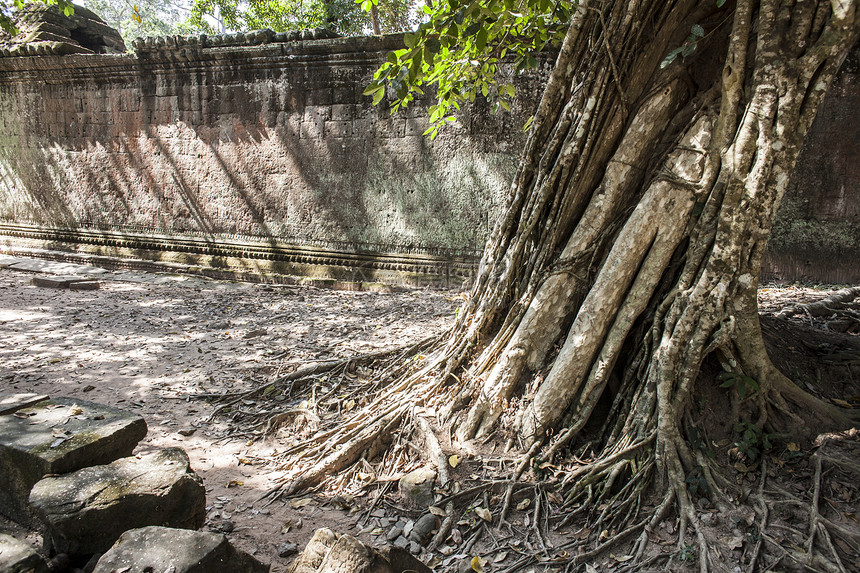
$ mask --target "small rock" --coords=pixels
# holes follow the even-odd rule
[[[432,514],[428,513],[421,517],[415,524],[411,532],[408,536],[410,540],[419,543],[423,543],[436,527],[436,517]]]
[[[400,535],[393,543],[393,545],[402,549],[404,549],[409,545],[409,541],[404,537]]]
[[[210,524],[210,530],[225,534],[233,532],[235,528],[235,524],[231,520],[227,519],[222,519],[224,520],[219,520]]]
[[[409,550],[413,555],[417,555],[421,552],[422,548],[420,544],[414,541],[410,541],[409,544]]]
[[[283,543],[279,546],[278,551],[278,556],[284,558],[288,557],[298,552],[298,545],[295,543],[291,543]]]
[[[183,436],[188,437],[192,435],[196,432],[196,428],[190,427],[188,428],[183,428],[178,430],[178,433]]]
[[[244,335],[244,339],[248,339],[266,335],[268,331],[264,328],[259,329],[255,329],[250,331]]]
[[[390,529],[387,535],[388,542],[392,542],[403,534],[403,527],[396,525]]]
[[[415,522],[411,520],[408,520],[403,529],[403,534],[405,537],[409,537],[415,525]]]
[[[87,385],[81,390],[84,392],[90,392],[96,389],[96,387],[92,385]]]

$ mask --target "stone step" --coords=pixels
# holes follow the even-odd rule
[[[191,469],[187,454],[181,448],[169,448],[162,450],[120,459],[109,464],[90,467],[56,477],[47,477],[36,483],[30,494],[30,503],[37,515],[43,520],[54,551],[71,554],[88,554],[103,553],[109,549],[124,531],[151,525],[188,529],[196,529],[202,526],[205,519],[205,490],[201,478]]]
[[[176,573],[264,573],[269,571],[269,567],[250,555],[234,548],[222,534],[158,527],[153,526],[128,531],[122,534],[116,544],[99,559],[93,573],[111,573],[121,571],[125,573],[169,572]]]
[[[106,464],[123,457],[129,456],[137,444],[147,433],[146,422],[138,415],[91,402],[66,398],[53,398],[16,410],[13,414],[0,415],[0,485],[0,512],[25,526],[38,525],[29,509],[28,499],[31,488],[47,474],[63,474],[94,465]]]

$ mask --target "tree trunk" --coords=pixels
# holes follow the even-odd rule
[[[525,446],[564,426],[563,440],[571,440],[583,426],[614,373],[621,378],[635,365],[640,373],[638,384],[656,388],[655,416],[663,420],[657,450],[665,449],[666,432],[675,433],[705,355],[717,351],[731,370],[757,378],[762,387],[759,403],[763,422],[771,406],[792,417],[783,398],[788,397],[833,422],[845,423],[844,414],[797,391],[768,361],[758,328],[755,297],[761,258],[772,221],[800,147],[827,86],[856,38],[855,4],[742,2],[719,9],[684,0],[675,3],[643,2],[592,5],[581,1],[538,112],[505,216],[489,242],[469,309],[460,319],[453,348],[490,339],[472,368],[459,405],[472,404],[456,430],[460,440],[489,434],[511,399],[522,396],[517,428]],[[691,54],[661,69],[661,62],[673,48],[686,43]],[[689,35],[695,25],[705,34]]]
[[[805,393],[776,369],[765,352],[758,321],[756,297],[761,261],[770,229],[799,150],[827,88],[859,33],[856,0],[740,0],[722,5],[694,0],[580,0],[534,119],[504,214],[487,244],[473,291],[446,343],[424,361],[424,369],[382,392],[375,403],[377,425],[392,426],[416,404],[438,405],[441,421],[454,424],[458,440],[505,434],[517,450],[548,460],[579,437],[601,399],[612,403],[596,447],[598,458],[568,476],[568,499],[582,499],[587,484],[593,507],[608,496],[616,477],[627,471],[626,500],[611,510],[619,520],[653,478],[670,487],[658,518],[674,498],[684,527],[696,521],[684,479],[703,465],[701,452],[690,446],[687,434],[697,379],[704,359],[712,354],[724,370],[756,381],[759,390],[745,400],[734,394],[738,416],[765,431],[791,432],[813,416],[817,428],[851,425],[844,412]],[[301,466],[286,492],[315,484],[325,465]],[[349,451],[352,438],[344,434],[340,448]]]

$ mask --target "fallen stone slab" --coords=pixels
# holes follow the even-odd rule
[[[10,264],[9,268],[16,270],[45,273],[57,275],[72,275],[76,276],[87,275],[98,275],[107,273],[108,270],[93,266],[39,259],[20,258],[17,262]]]
[[[47,565],[43,559],[31,546],[8,535],[0,533],[0,571],[7,573],[48,573],[48,569]]]
[[[22,261],[20,258],[7,255],[0,255],[0,269],[8,268],[13,265]]]
[[[75,276],[36,276],[31,279],[31,283],[35,286],[50,288],[69,288],[75,290],[94,290],[99,288],[99,282],[91,278]]]
[[[47,474],[63,474],[93,465],[106,464],[123,457],[129,456],[136,445],[147,434],[146,422],[138,415],[91,402],[66,398],[52,398],[18,410],[12,414],[0,415],[0,485],[0,512],[25,526],[37,525],[29,508],[28,499],[31,488]]]
[[[233,547],[224,535],[220,534],[152,526],[132,530],[123,533],[113,547],[100,558],[92,573],[111,573],[119,571],[126,573],[142,573],[170,571],[176,573],[264,573],[269,571],[269,567],[250,555]]]
[[[191,468],[187,454],[181,448],[170,448],[117,460],[109,464],[84,468],[64,475],[47,477],[36,483],[30,494],[30,503],[39,518],[43,520],[54,551],[72,554],[92,554],[106,552],[124,531],[152,525],[188,529],[196,529],[202,526],[205,519],[205,490],[202,480]]]
[[[48,399],[48,396],[34,393],[0,393],[0,415],[11,414],[18,410],[35,404],[44,400]]]

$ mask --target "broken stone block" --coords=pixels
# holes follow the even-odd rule
[[[329,550],[337,540],[337,537],[333,531],[327,528],[320,528],[315,531],[313,536],[303,551],[293,562],[288,570],[288,573],[316,573],[319,567]]]
[[[337,535],[329,529],[323,528],[315,531],[314,536],[305,549],[293,563],[287,573],[432,573],[432,570],[403,548],[390,546],[379,549],[370,547],[350,535]]]
[[[48,567],[40,555],[29,545],[20,541],[13,537],[0,532],[0,571],[7,573],[48,573]]]
[[[419,468],[403,476],[399,481],[399,491],[403,502],[410,506],[425,509],[432,505],[434,501],[434,495],[433,490],[436,474],[435,470],[428,468]]]
[[[20,409],[28,407],[44,400],[48,399],[48,395],[43,395],[32,393],[22,393],[10,394],[0,393],[0,415],[10,414]]]
[[[112,548],[100,558],[93,573],[109,573],[120,571],[127,573],[141,573],[170,571],[174,573],[264,573],[269,571],[269,567],[250,555],[233,547],[224,535],[212,533],[152,526],[124,532]]]
[[[190,467],[188,455],[181,448],[170,448],[133,457],[122,458],[109,464],[84,468],[72,473],[54,477],[47,477],[36,483],[30,494],[30,505],[46,525],[54,550],[74,554],[93,554],[107,551],[125,530],[152,525],[197,530],[205,521],[205,490],[201,479]]]
[[[37,525],[29,509],[28,499],[31,488],[47,474],[63,474],[93,465],[106,464],[122,457],[129,456],[136,445],[146,435],[147,427],[142,417],[114,408],[85,401],[66,398],[54,398],[17,410],[12,414],[0,415],[0,485],[0,512],[23,525]]]

